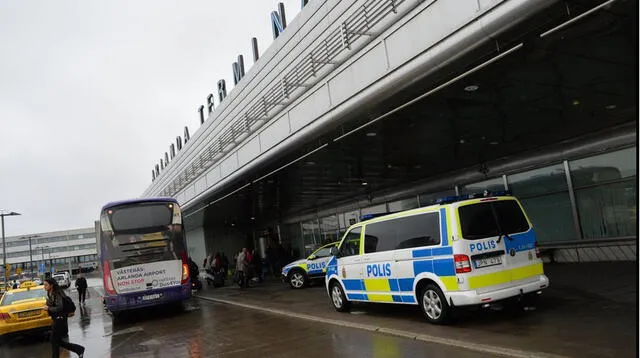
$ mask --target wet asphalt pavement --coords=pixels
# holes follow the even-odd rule
[[[493,356],[461,349],[332,325],[278,316],[192,298],[182,307],[163,307],[136,311],[114,322],[110,314],[103,310],[99,287],[91,287],[85,308],[79,306],[75,316],[69,320],[70,341],[84,345],[87,349],[84,357],[170,357],[174,358],[189,357],[320,357],[453,357],[460,358]],[[0,357],[41,358],[50,356],[50,345],[41,334],[13,338],[0,347]],[[90,286],[99,286],[99,280],[90,279]],[[63,351],[62,357],[76,357]],[[71,291],[72,296],[76,302],[76,291]]]

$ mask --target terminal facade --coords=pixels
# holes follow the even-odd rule
[[[206,253],[225,252],[230,258],[241,247],[255,247],[264,254],[265,248],[281,246],[291,258],[303,257],[320,245],[337,240],[345,229],[364,215],[404,210],[433,204],[438,197],[494,190],[509,190],[521,200],[536,228],[539,242],[548,259],[565,262],[635,260],[637,245],[637,68],[636,59],[638,12],[634,1],[475,0],[393,1],[386,0],[330,1],[310,1],[214,110],[176,155],[162,167],[142,196],[175,196],[183,207],[189,249],[196,262],[202,262]]]
[[[6,237],[7,264],[10,268],[10,275],[33,272],[35,274],[54,271],[68,270],[70,266],[72,270],[81,269],[92,269],[97,267],[97,249],[95,227],[80,229],[30,234],[29,235]]]

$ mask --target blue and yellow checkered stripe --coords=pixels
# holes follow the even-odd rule
[[[413,267],[413,277],[388,279],[384,278],[358,279],[346,279],[342,280],[349,300],[381,302],[415,303],[414,290],[415,277],[423,273],[434,273],[442,282],[447,290],[457,290],[458,286],[455,274],[454,262],[452,257],[436,258],[432,259],[416,260],[411,263]],[[447,248],[430,249],[437,250],[443,254],[452,254],[452,248]],[[422,257],[427,256],[426,253],[415,253],[423,250],[416,250],[413,257]]]

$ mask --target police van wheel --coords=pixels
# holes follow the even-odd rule
[[[347,299],[341,286],[337,282],[333,282],[330,287],[330,294],[332,303],[336,311],[341,312],[345,312],[349,310],[350,303]]]
[[[442,324],[447,323],[450,317],[450,308],[443,293],[442,292],[439,287],[434,284],[429,284],[425,286],[420,295],[420,307],[426,319],[433,324]]]
[[[299,270],[295,270],[289,274],[289,281],[291,288],[296,289],[300,289],[305,287],[307,283],[307,279],[305,274],[301,271]]]

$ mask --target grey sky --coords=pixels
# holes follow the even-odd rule
[[[247,71],[253,66],[249,39],[258,37],[261,54],[272,42],[269,13],[277,8],[277,0],[119,1],[36,1],[0,0],[0,187],[0,209],[21,212],[22,216],[5,218],[7,236],[93,226],[101,206],[108,201],[139,196],[151,182],[151,170],[186,124],[193,135],[199,127],[197,107],[203,104],[219,79],[225,79],[229,88],[232,84],[231,64],[239,54],[244,54]],[[284,0],[289,22],[300,12],[300,0]]]

